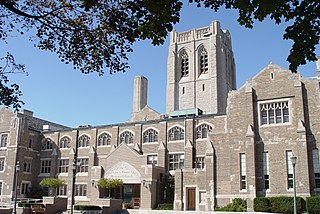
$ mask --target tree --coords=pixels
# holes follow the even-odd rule
[[[61,179],[55,178],[46,178],[41,180],[40,185],[41,187],[45,187],[49,188],[49,195],[55,195],[55,193],[54,193],[56,189],[64,185],[65,183],[65,181]]]
[[[79,69],[84,73],[96,72],[102,76],[107,68],[110,73],[123,72],[128,68],[127,53],[132,51],[132,44],[138,40],[150,39],[153,45],[163,44],[165,38],[173,25],[179,21],[182,4],[182,0],[163,0],[159,1],[145,0],[122,0],[114,1],[82,0],[53,0],[49,1],[31,0],[0,0],[0,39],[6,41],[8,36],[15,33],[22,34],[31,33],[30,40],[40,49],[55,52],[62,61],[67,64],[71,63],[75,69]],[[208,7],[216,11],[223,6],[230,9],[236,9],[240,12],[238,22],[246,27],[251,28],[255,20],[262,21],[268,17],[277,23],[286,22],[290,24],[285,30],[284,39],[289,39],[293,41],[293,45],[287,60],[290,62],[290,69],[295,73],[299,65],[305,64],[307,60],[316,61],[315,47],[319,42],[320,22],[319,18],[320,10],[320,2],[316,0],[282,0],[274,1],[252,0],[189,0],[190,3],[195,3],[200,7]],[[19,101],[10,97],[0,97],[2,103],[14,105]]]
[[[109,191],[108,196],[110,199],[110,193],[112,188],[115,188],[123,186],[123,181],[120,179],[115,179],[109,178],[111,179],[104,178],[100,178],[98,182],[97,181],[97,186],[102,189],[108,189]]]

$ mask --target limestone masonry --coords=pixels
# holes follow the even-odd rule
[[[270,64],[236,91],[236,69],[229,31],[221,29],[218,21],[214,21],[210,26],[183,32],[171,31],[167,67],[167,87],[166,114],[160,114],[148,106],[147,101],[148,78],[139,76],[134,79],[134,91],[132,115],[128,121],[120,124],[71,128],[34,117],[32,111],[14,112],[4,106],[0,111],[0,203],[10,203],[14,193],[15,164],[19,161],[20,169],[18,176],[18,198],[34,198],[39,191],[48,194],[47,190],[40,187],[39,182],[45,178],[59,178],[65,180],[66,184],[58,189],[57,196],[68,198],[68,208],[71,202],[72,174],[72,163],[76,167],[75,182],[75,204],[97,205],[104,206],[101,199],[109,196],[123,200],[124,206],[130,208],[153,209],[160,203],[170,200],[170,191],[164,188],[171,174],[175,182],[173,201],[175,210],[211,211],[217,206],[223,206],[231,202],[232,198],[242,198],[247,200],[248,210],[253,210],[253,198],[260,196],[293,196],[293,169],[290,157],[297,157],[296,169],[297,195],[303,197],[320,194],[320,170],[319,153],[320,131],[320,63],[317,61],[317,76],[313,78],[304,78],[274,64]],[[124,182],[124,186],[107,191],[99,189],[97,183],[100,178],[117,178]]]

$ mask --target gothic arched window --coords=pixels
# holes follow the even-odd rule
[[[44,150],[51,150],[53,147],[53,141],[51,139],[47,138],[46,138],[42,141],[42,145],[41,149]]]
[[[98,146],[101,146],[110,145],[111,141],[111,136],[107,133],[103,133],[99,135],[98,140]]]
[[[206,124],[202,124],[198,126],[197,129],[197,139],[203,139],[208,137],[208,133],[212,132],[212,127],[210,125]]]
[[[65,136],[64,137],[60,139],[59,146],[59,148],[70,148],[70,144],[71,140],[69,137]]]
[[[172,128],[171,128],[168,133],[169,138],[169,142],[170,141],[184,140],[184,129],[181,128],[177,126],[176,126]]]
[[[185,50],[183,51],[182,51],[180,59],[181,67],[181,77],[187,76],[189,73],[189,59],[188,55]]]
[[[124,131],[126,132],[121,133],[120,138],[120,143],[132,144],[133,142],[133,136],[134,136],[132,132],[128,131]]]
[[[143,134],[143,143],[159,142],[158,141],[158,132],[156,130],[152,129],[150,129],[146,130]]]
[[[205,48],[203,47],[202,47],[199,52],[199,64],[200,74],[203,74],[208,72],[208,54]]]
[[[78,140],[78,147],[87,147],[89,146],[90,138],[89,136],[84,134],[85,135],[81,135]]]

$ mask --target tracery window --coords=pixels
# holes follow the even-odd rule
[[[98,140],[98,146],[103,146],[110,145],[111,141],[111,136],[107,133],[103,133],[99,135]]]
[[[132,132],[128,131],[123,131],[125,132],[121,133],[120,138],[120,143],[131,144],[133,144],[133,136],[134,136]]]
[[[208,71],[208,54],[205,48],[203,46],[200,50],[199,55],[199,62],[200,74],[207,73]]]
[[[70,148],[70,144],[71,140],[69,137],[66,136],[62,138],[61,139],[59,143],[59,148]]]
[[[189,60],[188,55],[185,50],[183,51],[182,51],[180,60],[181,64],[181,77],[185,77],[186,76],[189,74]]]
[[[287,101],[283,101],[281,102],[265,103],[261,103],[260,106],[260,121],[261,125],[265,125],[280,124],[289,123],[289,102]]]
[[[159,142],[158,141],[158,132],[156,130],[152,129],[150,129],[146,130],[143,134],[143,143]]]
[[[168,133],[169,138],[169,142],[170,141],[184,140],[184,129],[180,128],[182,127],[174,126],[176,127],[171,128]]]
[[[196,132],[197,130],[197,139],[204,139],[208,137],[208,133],[212,132],[212,127],[210,125],[206,124],[202,124],[198,126]]]
[[[89,136],[84,134],[85,135],[81,135],[78,140],[78,147],[87,147],[89,146],[90,138]]]
[[[42,144],[42,148],[40,149],[45,150],[51,150],[53,147],[53,143],[51,139],[47,138],[43,140]]]

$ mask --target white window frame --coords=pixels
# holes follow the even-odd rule
[[[67,196],[68,193],[67,188],[68,187],[66,183],[61,186],[59,187],[58,188],[57,192],[59,196]]]
[[[147,157],[147,164],[150,165],[158,165],[158,155],[156,154],[148,154]],[[150,158],[152,159],[149,159]]]
[[[206,164],[205,163],[205,156],[197,156],[195,157],[194,168],[199,169],[205,169]]]
[[[204,190],[199,190],[199,205],[205,205],[206,203],[206,191]]]
[[[2,171],[0,167],[0,172],[4,172],[5,170],[6,161],[6,157],[0,156],[0,159],[3,159],[3,162],[0,166],[2,165],[3,170],[2,168]]]
[[[184,153],[171,153],[169,154],[168,155],[168,170],[170,171],[174,171],[178,169],[184,169],[185,155]],[[174,168],[176,167],[170,168],[170,164],[173,164],[174,167],[177,163],[178,165],[178,167]],[[173,157],[173,161],[171,162],[170,163],[170,158],[171,154]],[[179,156],[178,159],[178,161],[174,161],[175,160],[175,156]],[[182,162],[181,164],[181,160],[183,160]],[[184,156],[183,157],[183,158],[180,157]]]
[[[3,180],[0,180],[0,196],[4,194],[2,192],[3,190],[4,184]]]
[[[24,179],[21,183],[20,188],[20,194],[25,197],[26,197],[29,192],[31,188],[31,181],[24,181]],[[22,187],[25,185],[23,184],[27,184],[27,188],[26,189]]]
[[[111,141],[112,137],[111,134],[110,134],[107,132],[103,132],[98,135],[98,139],[97,146],[100,147],[105,146],[110,147],[111,145]]]
[[[68,173],[69,171],[69,167],[70,163],[69,158],[62,158],[58,159],[58,173]],[[66,165],[65,162],[64,163],[63,161],[68,161],[67,162],[67,163]],[[61,165],[62,161],[65,165]],[[65,170],[60,170],[60,169],[64,169]]]
[[[258,110],[259,126],[262,127],[278,126],[291,125],[292,123],[292,102],[290,98],[284,98],[282,99],[276,99],[260,101],[257,102],[258,106]],[[276,123],[276,115],[274,115],[274,118],[275,122],[271,124],[268,121],[267,124],[262,124],[261,106],[264,104],[280,103],[282,102],[288,102],[288,116],[289,122],[286,122]],[[269,118],[266,119],[269,120]]]
[[[79,173],[88,173],[89,169],[89,157],[78,157],[77,159],[77,163],[76,172]],[[86,160],[85,164],[83,164],[83,160]]]
[[[45,158],[47,159],[40,159],[40,175],[49,175],[51,173],[52,161],[50,158]],[[42,165],[43,161],[50,161],[50,166],[46,166],[48,165],[44,166]],[[47,168],[49,169],[49,172],[41,172],[44,171],[48,171],[46,170],[42,170],[44,167],[44,169]]]
[[[264,188],[265,190],[269,190],[270,188],[270,181],[269,164],[269,153],[267,152],[263,152],[263,167],[264,183]]]
[[[87,197],[88,191],[88,187],[87,183],[76,183],[75,186],[75,197]],[[80,187],[85,187],[85,189],[84,189]],[[78,188],[79,186],[79,190]],[[80,192],[80,196],[79,194]],[[84,193],[86,194],[83,194]]]
[[[0,136],[0,148],[6,148],[8,145],[9,134],[7,133],[1,133]],[[5,136],[6,134],[5,142],[3,142],[4,137],[2,136]]]
[[[287,174],[287,190],[293,190],[293,168],[292,164],[291,157],[293,157],[293,155],[292,150],[286,150],[286,158]]]
[[[319,154],[319,150],[317,148],[312,150],[313,166],[314,176],[315,188],[316,190],[320,190],[320,165]],[[318,184],[318,188],[317,186]]]
[[[26,157],[24,161],[23,170],[24,173],[29,173],[29,175],[32,171],[32,158],[30,157]],[[26,164],[26,168],[25,170],[25,166]]]
[[[247,184],[246,167],[246,154],[244,153],[240,153],[240,182],[240,191],[246,191],[247,189]]]

